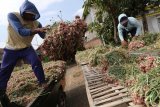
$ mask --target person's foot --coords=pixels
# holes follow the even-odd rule
[[[48,88],[48,84],[45,82],[46,83],[41,83],[40,86],[41,87],[44,89],[47,89]]]
[[[45,90],[48,86],[48,84],[47,83],[43,83],[42,86]]]

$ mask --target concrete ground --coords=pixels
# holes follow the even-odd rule
[[[76,65],[71,65],[73,66],[68,67],[66,74],[66,85],[65,89],[67,97],[67,107],[89,107],[89,105],[86,93],[84,80],[83,75],[83,73],[80,67]]]

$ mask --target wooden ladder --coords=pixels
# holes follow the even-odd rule
[[[112,84],[107,84],[107,83],[103,81],[103,77],[104,77],[108,74],[102,74],[96,70],[94,69],[89,68],[87,64],[81,64],[81,66],[84,76],[86,88],[87,95],[90,106],[91,107],[144,107],[140,105],[134,105],[132,102],[130,95],[129,96],[128,92],[127,88],[126,88],[122,86],[116,86]]]

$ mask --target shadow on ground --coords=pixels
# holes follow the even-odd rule
[[[67,107],[89,107],[88,101],[85,88],[85,85],[84,85],[77,87],[67,92],[66,91],[67,99]]]

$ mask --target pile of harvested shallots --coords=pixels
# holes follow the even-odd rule
[[[13,73],[10,79],[8,84],[7,93],[11,101],[16,103],[25,107],[30,103],[32,102],[39,96],[42,89],[43,88],[38,85],[37,79],[34,74],[34,73],[31,68],[32,67],[26,66],[26,68],[13,72]],[[57,62],[52,61],[51,62],[45,63],[43,65],[45,76],[47,80],[55,80],[63,74],[65,74],[66,70],[66,66],[64,61],[55,61]],[[0,106],[1,107],[1,104]]]
[[[43,44],[39,47],[39,49],[43,57],[48,57],[50,61],[51,60],[62,60],[72,62],[76,61],[75,60],[75,55],[78,49],[79,50],[83,50],[84,48],[83,44],[84,40],[84,36],[87,29],[87,24],[78,16],[76,16],[74,21],[69,23],[67,22],[60,22],[56,28],[54,27],[49,34],[45,39]]]

